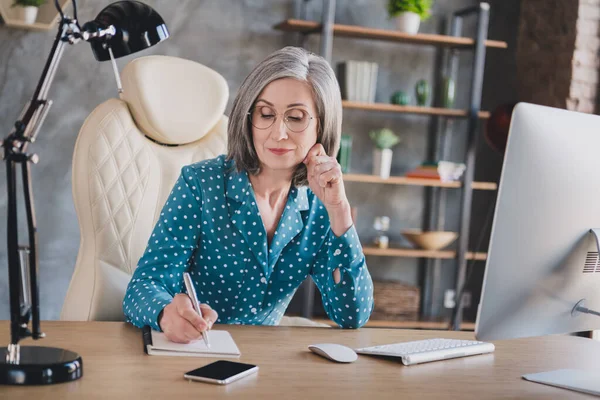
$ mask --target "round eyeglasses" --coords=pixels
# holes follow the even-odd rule
[[[283,121],[289,130],[296,133],[302,132],[307,129],[313,117],[305,110],[298,108],[293,108],[286,110],[283,114]],[[260,105],[253,108],[248,114],[250,122],[255,128],[263,130],[271,127],[275,122],[279,114],[271,107],[262,105]]]

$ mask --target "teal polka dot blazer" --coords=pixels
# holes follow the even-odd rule
[[[217,323],[269,325],[278,324],[297,288],[308,275],[312,277],[321,294],[324,307],[329,317],[343,328],[358,328],[367,322],[373,307],[373,285],[354,225],[342,236],[336,237],[331,230],[327,212],[320,200],[306,187],[292,188],[277,228],[269,246],[252,187],[246,172],[236,172],[233,162],[222,156],[184,167],[165,204],[127,289],[123,303],[124,312],[128,321],[139,327],[149,325],[156,330],[161,330],[156,320],[161,311],[177,293],[183,293],[183,272],[190,272],[200,302],[209,305],[220,314]],[[331,275],[337,267],[341,272],[341,280],[337,285]]]

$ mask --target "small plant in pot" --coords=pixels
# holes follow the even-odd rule
[[[395,18],[397,30],[407,33],[412,34],[418,33],[420,21],[429,18],[432,0],[388,0],[388,13],[391,18]]]
[[[31,24],[35,23],[37,16],[38,12],[38,8],[46,2],[46,0],[14,0],[12,7],[17,7],[19,11],[20,15],[20,19],[27,24]]]
[[[369,133],[370,138],[372,139],[376,147],[373,153],[373,174],[385,179],[389,178],[390,174],[392,158],[393,153],[391,148],[400,142],[400,139],[394,132],[387,128],[381,128],[383,129],[374,130]]]

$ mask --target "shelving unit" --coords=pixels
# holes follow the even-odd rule
[[[408,329],[424,329],[443,330],[448,329],[448,322],[440,320],[418,320],[414,321],[410,320],[391,321],[385,320],[369,320],[364,327],[373,328],[385,328]],[[475,327],[475,323],[463,322],[460,327],[460,330],[467,331],[474,331]],[[316,319],[314,321],[326,324],[332,327],[338,326],[332,321],[328,319]]]
[[[456,258],[456,252],[447,250],[441,251],[437,251],[403,248],[390,248],[384,249],[363,245],[363,251],[365,255],[380,256],[399,257],[422,258],[447,259],[452,259]],[[477,253],[467,252],[466,258],[469,260],[484,261],[487,259],[487,254],[479,252]]]
[[[387,41],[402,43],[421,45],[446,46],[456,48],[471,48],[475,46],[476,41],[471,38],[450,36],[434,34],[424,34],[420,33],[413,35],[401,32],[350,25],[336,24],[332,24],[332,32],[334,36],[341,37]],[[274,26],[275,29],[287,32],[293,32],[305,34],[316,34],[323,33],[324,25],[317,22],[297,19],[288,19]],[[485,40],[485,47],[507,49],[507,43],[500,41]]]
[[[442,189],[453,188],[462,190],[458,247],[456,251],[430,251],[400,248],[381,249],[363,245],[365,256],[410,257],[426,260],[455,259],[457,267],[456,278],[456,293],[462,290],[465,280],[468,260],[483,261],[487,258],[487,253],[474,253],[468,250],[472,197],[474,190],[494,191],[498,188],[494,182],[474,182],[475,154],[479,120],[489,118],[490,113],[480,110],[486,48],[507,49],[507,42],[487,39],[489,8],[487,3],[457,11],[452,16],[452,35],[424,34],[412,35],[395,31],[334,23],[335,17],[335,0],[323,0],[322,22],[306,21],[306,3],[312,0],[295,0],[295,18],[286,20],[277,24],[272,28],[285,32],[295,32],[301,36],[298,45],[305,47],[307,36],[313,34],[321,34],[319,54],[330,62],[334,37],[341,37],[392,42],[415,45],[425,45],[446,48],[452,50],[450,58],[452,66],[458,57],[456,49],[473,51],[473,72],[470,93],[469,108],[464,110],[435,107],[402,106],[389,104],[343,101],[343,108],[368,111],[424,115],[439,118],[466,118],[468,123],[467,134],[467,146],[465,159],[466,169],[462,182],[442,182],[438,180],[409,178],[399,176],[386,179],[364,174],[344,174],[344,181],[349,182],[421,186],[427,188],[428,204],[437,204],[437,217],[440,222],[445,195]],[[425,319],[420,321],[370,321],[367,326],[405,327],[437,329],[444,329],[448,327],[448,321],[429,321]],[[463,18],[473,16],[477,19],[476,36],[472,38],[461,36]],[[314,285],[308,285],[305,293],[304,316],[311,318],[312,314],[314,294]],[[462,312],[460,308],[452,324],[457,329],[463,329],[474,325],[462,322]],[[443,143],[435,152],[436,159],[445,159],[448,143]],[[423,229],[430,229],[433,224],[433,210],[427,210]],[[425,286],[435,286],[426,280]],[[440,143],[438,131],[436,143]]]
[[[343,107],[349,109],[356,109],[369,111],[392,112],[396,113],[417,114],[460,118],[464,118],[468,117],[468,111],[455,109],[430,107],[415,106],[405,105],[406,106],[382,103],[369,103],[353,102],[345,100],[342,103]],[[478,114],[479,118],[484,119],[488,119],[491,113],[484,111],[480,111]]]
[[[403,185],[420,186],[446,188],[462,188],[462,181],[443,182],[435,179],[425,179],[404,177],[400,176],[398,177],[382,178],[378,176],[361,174],[344,174],[343,178],[345,182],[354,182],[373,183],[386,184]],[[493,191],[497,189],[497,184],[492,182],[472,182],[472,190],[486,190]]]
[[[0,16],[7,27],[40,31],[46,31],[55,27],[59,18],[59,14],[57,11],[53,0],[49,0],[41,6],[39,8],[37,19],[34,24],[27,24],[18,18],[18,11],[16,7],[11,7],[13,0],[0,0]],[[59,0],[59,3],[63,12],[69,5],[70,7],[71,0]]]

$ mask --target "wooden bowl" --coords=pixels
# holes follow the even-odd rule
[[[418,230],[403,230],[401,233],[407,240],[417,247],[426,250],[440,250],[448,246],[457,239],[459,233],[446,231],[429,231],[425,232]]]

